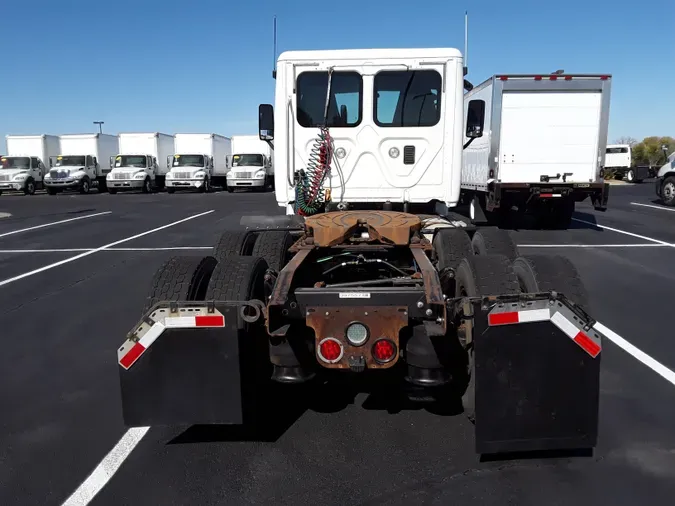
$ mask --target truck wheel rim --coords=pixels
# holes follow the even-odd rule
[[[663,190],[663,196],[665,200],[669,200],[669,201],[673,199],[675,195],[675,186],[674,184],[669,182],[664,185]]]
[[[34,184],[31,182],[29,182],[28,185],[28,191],[29,193],[33,193],[34,191]]]
[[[84,181],[83,184],[83,189],[86,193],[89,189],[89,185],[87,181]]]

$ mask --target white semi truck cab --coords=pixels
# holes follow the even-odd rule
[[[173,136],[154,132],[156,133],[119,133],[119,153],[110,158],[110,167],[111,171],[107,174],[106,183],[109,193],[114,194],[122,190],[141,190],[145,193],[150,193],[156,188],[163,188],[166,175],[168,171],[167,157],[173,153],[174,143]]]
[[[425,49],[386,49],[286,52],[280,55],[277,65],[275,105],[263,104],[259,112],[261,125],[266,127],[259,137],[263,142],[274,139],[275,191],[278,204],[286,208],[287,214],[312,214],[326,205],[342,209],[371,207],[378,205],[401,210],[413,207],[437,207],[442,210],[456,206],[460,195],[463,123],[462,102],[464,79],[462,54],[451,48]],[[274,124],[288,127],[274,132]]]
[[[271,147],[267,142],[261,141],[257,135],[239,135],[232,138],[233,151],[231,169],[227,175],[227,190],[232,193],[236,188],[243,189],[247,188],[260,191],[274,186],[274,168]]]
[[[224,183],[229,166],[228,158],[231,153],[231,139],[223,136],[211,133],[177,133],[175,137],[175,154],[167,157],[167,164],[169,171],[166,176],[166,186],[168,194],[180,189],[190,189],[205,192],[210,191],[212,183],[220,186]]]
[[[4,191],[18,191],[23,192],[27,195],[32,195],[44,186],[43,179],[47,171],[51,156],[59,153],[59,140],[57,136],[49,135],[8,135],[6,139],[7,155],[0,157],[0,194]]]

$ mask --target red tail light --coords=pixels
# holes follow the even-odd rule
[[[607,75],[604,75],[600,76],[600,79],[603,80],[608,80],[609,78],[609,76]]]
[[[385,363],[390,361],[394,359],[396,355],[397,351],[395,344],[391,340],[387,339],[378,339],[374,344],[372,350],[373,356],[376,361],[380,363]]]
[[[542,80],[542,76],[541,76],[538,75],[534,77],[534,80],[538,81]]]
[[[573,77],[571,76],[565,76],[565,80],[567,81],[571,81]]]
[[[508,76],[500,76],[500,78],[499,76],[500,80],[504,81],[508,80]]]
[[[318,351],[319,358],[325,362],[330,363],[336,363],[342,358],[344,351],[341,343],[336,338],[324,338],[319,344]]]
[[[556,81],[558,78],[558,76],[556,75],[552,75],[551,77],[550,75],[550,80],[552,81]]]

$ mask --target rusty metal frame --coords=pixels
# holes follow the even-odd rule
[[[277,324],[277,319],[285,320],[286,317],[297,310],[297,304],[294,302],[289,302],[289,292],[293,282],[296,271],[309,255],[312,249],[302,249],[297,252],[280,272],[275,283],[274,288],[267,305],[266,324],[268,332],[271,336],[285,336],[288,328],[288,324]]]
[[[427,304],[432,314],[426,316],[436,318],[436,322],[425,322],[426,331],[431,335],[445,335],[447,328],[447,310],[440,280],[438,273],[422,247],[411,248],[413,256],[419,267],[422,273]]]

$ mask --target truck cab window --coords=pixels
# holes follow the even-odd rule
[[[262,167],[264,164],[263,154],[238,154],[233,157],[233,167],[242,166],[257,166]]]
[[[91,167],[93,165],[91,156],[89,155],[87,155],[86,158],[86,167]]]
[[[408,127],[435,126],[440,121],[440,108],[442,81],[441,75],[436,70],[411,70],[409,71],[383,71],[376,74],[374,81],[374,110],[375,122],[378,126],[387,127]]]
[[[345,71],[334,71],[331,77],[331,91],[326,122],[327,127],[351,127],[356,126],[361,122],[363,85],[362,78],[357,72]],[[297,78],[297,120],[300,125],[307,128],[323,126],[328,80],[328,72],[303,72]]]
[[[39,168],[39,162],[38,158],[34,157],[31,157],[31,166],[34,170],[35,169]]]

